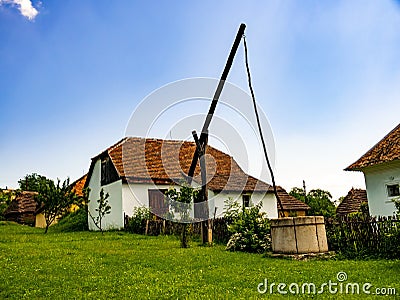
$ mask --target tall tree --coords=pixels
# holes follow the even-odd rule
[[[28,174],[23,178],[18,181],[19,186],[21,190],[26,191],[32,191],[39,192],[40,185],[46,185],[46,184],[51,182],[51,180],[42,175],[38,175],[37,173],[31,173],[33,174]]]
[[[47,233],[49,226],[59,217],[68,211],[72,204],[76,204],[81,202],[80,197],[75,194],[72,189],[73,189],[69,182],[69,177],[61,184],[59,178],[56,185],[53,181],[48,179],[44,180],[40,180],[37,191],[38,195],[34,198],[38,204],[39,208],[44,215],[46,224],[45,233]]]
[[[320,189],[312,189],[307,195],[303,188],[294,187],[289,193],[292,196],[296,198],[301,201],[305,202],[311,208],[308,212],[309,215],[323,216],[328,218],[335,216],[336,208],[332,200],[332,196],[329,191],[327,191]]]

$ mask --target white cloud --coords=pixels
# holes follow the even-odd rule
[[[30,20],[32,20],[37,16],[39,12],[38,11],[34,6],[33,8],[32,2],[29,0],[0,0],[0,5],[3,4],[8,4],[15,5],[18,9],[22,15]]]

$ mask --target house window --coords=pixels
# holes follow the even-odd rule
[[[250,207],[250,195],[242,195],[243,207],[245,208]]]
[[[395,197],[400,196],[400,185],[398,184],[389,184],[385,187],[387,187],[387,193],[388,197]]]
[[[120,178],[119,177],[113,163],[112,162],[110,158],[111,157],[107,157],[101,160],[101,184],[102,186],[116,181]]]

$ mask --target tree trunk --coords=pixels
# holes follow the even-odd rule
[[[181,242],[181,246],[182,248],[186,248],[188,247],[187,240],[187,224],[185,223],[182,224]]]

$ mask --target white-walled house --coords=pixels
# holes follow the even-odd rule
[[[364,173],[369,208],[371,216],[392,216],[396,210],[392,199],[400,199],[400,123],[381,140],[358,160],[345,169],[347,171],[361,171]]]
[[[131,137],[126,137],[93,158],[89,170],[85,186],[90,188],[89,199],[89,211],[95,215],[101,188],[109,195],[108,201],[111,207],[111,213],[105,216],[103,229],[115,229],[124,228],[124,215],[131,216],[135,207],[149,207],[155,215],[162,216],[169,212],[170,208],[164,202],[164,193],[172,184],[179,188],[179,183],[183,182],[192,161],[193,154],[196,148],[194,142]],[[231,156],[211,146],[207,146],[206,155],[208,202],[210,217],[218,217],[223,215],[224,207],[224,201],[230,198],[234,199],[245,206],[262,202],[262,210],[270,218],[278,218],[277,203],[275,197],[268,184],[245,173]],[[197,187],[201,186],[199,163],[196,168],[192,186]],[[95,226],[89,217],[89,229],[96,230]]]

